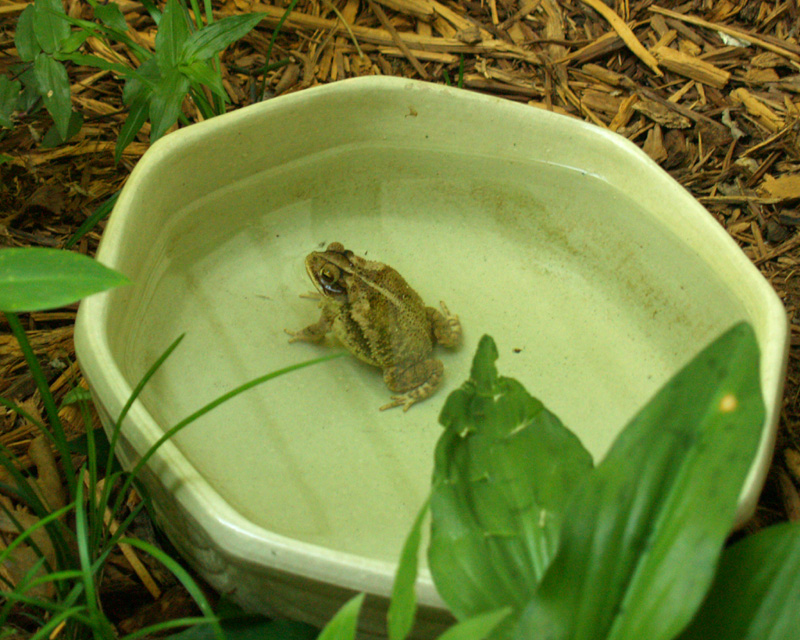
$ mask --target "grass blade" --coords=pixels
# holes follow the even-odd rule
[[[83,222],[75,233],[67,242],[64,246],[68,250],[75,245],[84,235],[90,231],[102,220],[110,214],[121,192],[117,191],[102,203],[92,214],[92,215]]]
[[[277,377],[312,365],[340,357],[345,353],[340,352],[288,366],[264,375],[241,385],[211,401],[166,431],[149,449],[136,464],[121,489],[113,510],[117,511],[125,494],[140,471],[158,449],[164,443],[185,427],[222,404],[246,391]]]
[[[40,392],[56,445],[64,466],[67,483],[71,497],[75,497],[75,472],[69,451],[69,447],[63,427],[58,415],[58,411],[47,381],[19,320],[16,314],[6,312],[5,315],[12,333],[17,340],[24,355],[31,374]]]
[[[211,607],[201,589],[182,566],[172,558],[156,547],[138,539],[132,538],[122,538],[119,542],[128,544],[139,549],[152,556],[168,569],[184,586],[204,615],[204,619],[211,625],[218,640],[225,640],[225,636]]]
[[[322,632],[319,636],[318,640],[355,640],[358,618],[365,594],[361,593],[354,597],[344,605],[342,607],[324,628]]]
[[[387,616],[387,627],[389,640],[405,640],[413,626],[417,608],[415,585],[418,572],[419,551],[423,523],[429,508],[429,501],[426,501],[418,514],[403,546],[394,581],[391,599]]]

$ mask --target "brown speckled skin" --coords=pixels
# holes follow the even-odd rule
[[[298,332],[286,332],[293,336],[291,341],[319,341],[331,330],[351,353],[365,362],[382,368],[387,386],[393,391],[402,395],[393,396],[392,401],[380,409],[403,405],[405,411],[413,404],[431,395],[440,385],[443,374],[443,364],[438,360],[430,357],[435,343],[452,348],[460,342],[461,328],[457,316],[450,315],[445,305],[441,302],[442,311],[426,306],[420,297],[394,269],[382,263],[364,259],[347,250],[339,243],[331,243],[324,252],[311,252],[306,259],[306,270],[321,296],[322,314],[319,321]]]

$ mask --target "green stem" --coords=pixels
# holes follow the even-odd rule
[[[77,481],[65,432],[59,417],[57,407],[47,381],[39,364],[38,360],[31,347],[23,327],[17,315],[10,312],[3,312],[12,332],[19,344],[27,363],[32,376],[40,392],[46,413],[50,422],[57,449],[61,456],[71,499],[74,499]]]
[[[280,30],[286,20],[297,4],[298,0],[292,0],[286,9],[274,30],[265,56],[265,64],[261,71],[262,77],[267,71],[272,53],[272,50]],[[263,95],[266,83],[266,78],[263,78],[258,92],[259,99]]]

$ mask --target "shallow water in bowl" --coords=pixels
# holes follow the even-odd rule
[[[332,241],[397,269],[431,306],[443,299],[462,321],[465,342],[457,351],[435,350],[445,366],[445,383],[436,395],[406,412],[377,410],[390,396],[379,371],[349,356],[277,378],[220,407],[176,436],[175,443],[208,481],[241,514],[264,528],[296,539],[374,559],[395,560],[415,514],[428,492],[434,444],[441,431],[436,419],[447,394],[466,379],[477,341],[486,332],[499,343],[501,374],[517,378],[578,434],[596,459],[601,457],[625,422],[660,385],[707,340],[745,314],[701,261],[621,194],[597,178],[567,167],[412,150],[361,146],[321,154],[235,184],[179,211],[153,251],[139,302],[125,313],[119,346],[124,372],[134,382],[178,334],[187,333],[182,344],[147,387],[142,400],[160,424],[170,426],[224,391],[274,369],[331,352],[338,344],[331,338],[322,345],[289,344],[284,329],[299,329],[319,318],[316,302],[298,297],[312,288],[302,265],[306,254]]]

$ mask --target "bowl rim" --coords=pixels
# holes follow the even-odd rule
[[[430,83],[389,76],[368,76],[322,85],[258,103],[173,132],[153,144],[135,167],[117,201],[97,253],[97,260],[112,268],[118,263],[126,223],[118,212],[126,210],[150,168],[164,162],[177,149],[215,130],[234,129],[239,123],[278,109],[294,109],[310,101],[342,93],[409,90],[436,92],[460,101],[471,101],[526,111],[526,116],[603,137],[603,143],[613,145],[673,183],[694,203],[695,224],[737,253],[738,267],[765,308],[766,350],[762,346],[761,361],[779,368],[773,396],[763,400],[773,415],[763,425],[760,445],[740,496],[738,524],[742,524],[753,511],[769,466],[777,425],[777,420],[788,351],[788,319],[779,296],[720,224],[664,170],[633,143],[619,135],[576,118],[522,105],[501,98]],[[258,526],[240,514],[208,483],[172,442],[164,443],[147,465],[158,469],[161,483],[167,488],[180,479],[180,486],[173,492],[176,502],[193,518],[223,554],[249,564],[293,573],[317,581],[389,597],[397,564],[339,551],[287,537]],[[106,331],[110,300],[106,293],[87,297],[80,305],[75,330],[76,355],[97,402],[109,416],[117,415],[133,390],[113,356]],[[137,443],[154,442],[163,431],[140,400],[135,400],[122,428],[125,435],[138,434]],[[418,594],[421,605],[446,608],[436,591],[427,567],[421,567],[418,579]],[[139,456],[144,451],[133,445]]]

